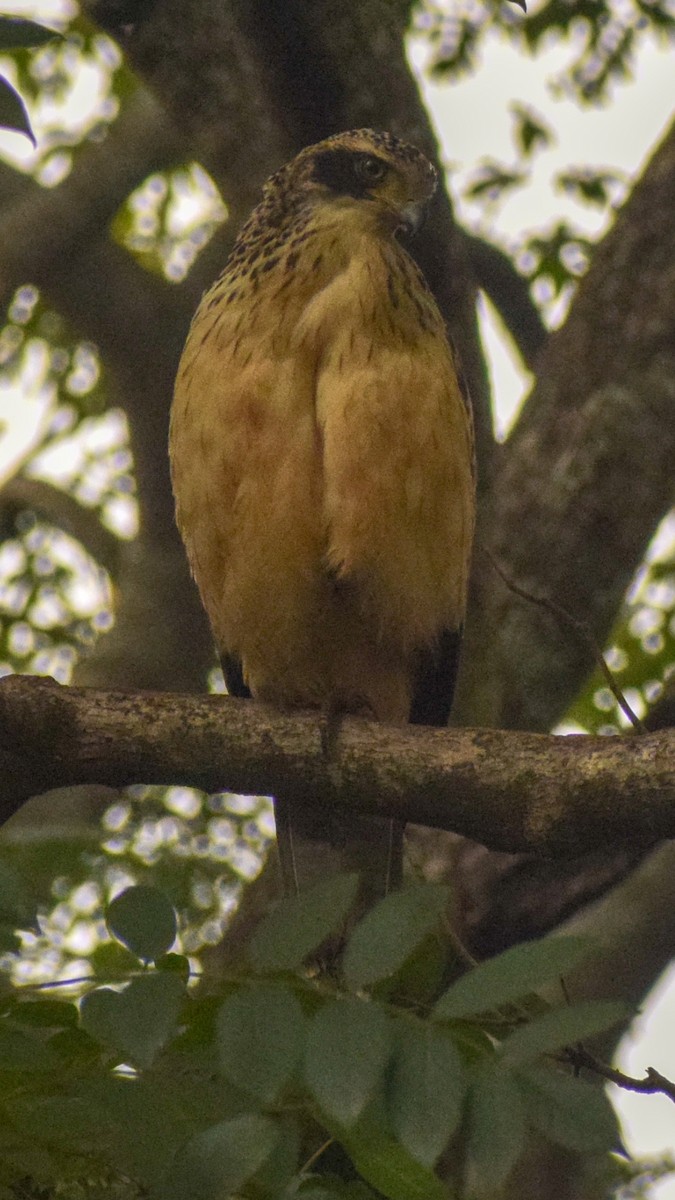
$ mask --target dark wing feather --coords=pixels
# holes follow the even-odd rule
[[[448,724],[454,693],[459,664],[462,630],[445,630],[433,648],[424,652],[419,664],[411,709],[410,722],[414,724],[443,727]]]
[[[229,695],[238,698],[251,698],[251,693],[244,681],[241,663],[234,657],[223,655],[221,658],[221,665],[225,681]]]

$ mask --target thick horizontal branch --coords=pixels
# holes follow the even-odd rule
[[[114,786],[142,783],[191,785],[212,792],[226,789],[246,793],[281,794],[300,803],[360,809],[453,831],[500,850],[537,852],[546,855],[574,855],[601,843],[648,842],[675,835],[675,730],[627,738],[568,737],[490,730],[396,728],[345,718],[329,752],[323,748],[321,719],[310,713],[283,714],[249,702],[218,696],[113,692],[62,687],[49,680],[26,676],[9,676],[0,681],[0,735],[5,771],[0,816],[6,820],[28,797],[54,787],[94,782]]]

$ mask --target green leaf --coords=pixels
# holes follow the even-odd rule
[[[608,1152],[620,1143],[620,1134],[616,1115],[602,1084],[592,1084],[564,1072],[532,1065],[519,1071],[518,1076],[529,1119],[532,1125],[550,1140],[580,1154]]]
[[[558,224],[545,236],[529,238],[525,251],[534,258],[536,265],[526,271],[530,279],[546,278],[557,294],[571,279],[579,278],[587,268],[593,248],[593,243],[578,230],[563,222]]]
[[[543,37],[553,31],[559,31],[564,35],[568,34],[572,21],[585,19],[592,26],[603,14],[603,10],[598,8],[597,0],[579,0],[572,6],[564,0],[550,0],[547,4],[530,15],[527,21],[523,22],[521,28],[527,44],[534,49]]]
[[[185,997],[185,986],[176,974],[161,972],[135,978],[123,991],[117,992],[106,987],[91,992],[83,999],[81,1007],[81,1023],[86,1032],[97,1040],[113,1047],[128,1061],[141,1068],[149,1068],[161,1048],[174,1032],[181,1006]]]
[[[106,923],[111,933],[143,961],[153,961],[167,952],[175,940],[177,928],[174,908],[164,893],[152,887],[140,885],[127,888],[110,903],[106,915]]]
[[[266,1158],[251,1182],[251,1194],[260,1200],[286,1200],[291,1191],[295,1196],[295,1187],[300,1167],[300,1153],[306,1143],[301,1138],[297,1124],[287,1112],[279,1121],[280,1129],[280,1136],[273,1153]]]
[[[224,1121],[198,1133],[179,1150],[162,1188],[162,1200],[216,1200],[220,1200],[241,1189],[246,1182],[253,1177],[275,1148],[280,1135],[279,1127],[269,1118],[262,1115],[247,1114]]]
[[[557,1050],[600,1033],[625,1020],[630,1016],[631,1010],[625,1003],[618,1001],[590,1001],[572,1006],[554,1009],[518,1028],[503,1041],[501,1047],[501,1056],[511,1063],[526,1061]]]
[[[552,982],[577,967],[592,948],[592,942],[583,937],[551,937],[518,945],[470,970],[448,989],[437,1003],[433,1015],[438,1018],[455,1019],[487,1012],[524,997],[530,992]]]
[[[31,48],[43,45],[57,38],[61,40],[63,35],[27,19],[4,16],[0,17],[0,51],[12,50],[19,48]]]
[[[491,200],[497,200],[507,191],[524,183],[527,177],[521,172],[509,169],[495,162],[486,162],[478,168],[475,174],[475,180],[465,189],[465,194],[468,199],[479,200],[485,197]]]
[[[81,1028],[69,1028],[60,1030],[48,1040],[49,1049],[58,1055],[62,1065],[66,1065],[80,1071],[100,1061],[101,1057],[101,1047],[99,1042],[93,1038]]]
[[[441,885],[429,884],[414,887],[391,893],[379,902],[358,924],[350,937],[344,954],[343,967],[346,983],[353,990],[358,990],[395,975],[421,945],[430,933],[437,929],[441,917],[449,902],[449,890]]]
[[[448,1192],[442,1182],[433,1172],[413,1158],[405,1148],[379,1130],[370,1126],[363,1129],[359,1128],[337,1135],[358,1171],[369,1184],[389,1200],[449,1200]]]
[[[95,978],[103,978],[107,982],[118,980],[123,983],[139,968],[139,958],[119,942],[115,941],[107,941],[97,945],[89,957],[89,961],[94,971]]]
[[[338,1200],[348,1200],[351,1194],[347,1183],[338,1179],[326,1179],[322,1180],[310,1180],[301,1184],[293,1194],[299,1200]],[[368,1194],[374,1198],[374,1194],[368,1189]]]
[[[373,1095],[381,1079],[390,1054],[391,1042],[386,1016],[381,1006],[352,998],[328,1000],[315,1014],[308,1034],[304,1072],[306,1082],[322,1109],[347,1128],[355,1122]]]
[[[4,77],[0,75],[0,128],[4,128],[21,133],[28,137],[35,147],[36,140],[31,127],[30,122],[23,100],[19,94]]]
[[[620,193],[627,184],[619,172],[609,171],[596,171],[589,168],[567,170],[557,175],[555,182],[562,190],[572,193],[578,199],[602,208],[612,203],[613,196]]]
[[[493,1197],[500,1189],[522,1152],[525,1136],[525,1119],[523,1099],[516,1079],[498,1060],[492,1058],[482,1064],[475,1073],[471,1091],[468,1124],[467,1165],[467,1190],[470,1195]]]
[[[156,1189],[153,1195],[164,1195],[158,1188],[176,1154],[176,1147],[182,1145],[198,1125],[190,1119],[183,1101],[183,1080],[179,1077],[128,1077],[99,1072],[80,1084],[78,1091],[93,1113],[98,1115],[101,1139],[107,1132],[108,1150],[103,1159],[120,1172]],[[206,1119],[211,1122],[221,1116],[220,1112],[212,1112]]]
[[[158,970],[171,972],[177,974],[186,984],[190,977],[190,965],[189,960],[186,956],[175,953],[168,953],[155,960],[155,966]]]
[[[83,1098],[64,1095],[50,1096],[31,1095],[25,1094],[16,1097],[12,1107],[12,1123],[24,1136],[37,1142],[58,1147],[61,1154],[68,1151],[90,1154],[94,1151],[103,1158],[108,1131],[99,1109]]]
[[[68,1002],[56,1000],[22,1000],[12,1005],[11,1012],[11,1018],[13,1022],[25,1025],[47,1028],[62,1028],[75,1027],[78,1022],[78,1010],[75,1004]]]
[[[387,1087],[388,1110],[392,1129],[399,1141],[417,1161],[428,1167],[432,1166],[457,1128],[467,1087],[464,1064],[455,1044],[446,1032],[426,1022],[400,1022],[397,1032],[397,1046]]]
[[[482,1062],[486,1057],[494,1053],[494,1042],[485,1029],[463,1022],[454,1026],[452,1030],[453,1039],[462,1056],[463,1060],[469,1065]]]
[[[223,981],[219,989],[219,995],[206,995],[200,992],[191,995],[190,1000],[182,1015],[182,1030],[176,1042],[177,1049],[182,1053],[199,1055],[203,1053],[213,1054],[217,1036],[216,1031],[217,1016],[223,999],[232,991],[236,991],[236,985]]]
[[[253,934],[249,947],[249,958],[254,969],[262,971],[282,971],[295,969],[337,928],[342,925],[354,903],[358,888],[358,875],[353,873],[334,876],[299,896],[286,899],[264,918]]]
[[[273,1103],[294,1072],[304,1046],[305,1020],[300,1004],[288,988],[274,984],[242,988],[223,1001],[217,1021],[219,1058],[222,1071],[233,1084],[265,1104]]]
[[[291,1194],[299,1200],[357,1200],[377,1200],[376,1193],[361,1180],[353,1180],[347,1181],[335,1176],[324,1175],[319,1177],[313,1177],[303,1180]]]
[[[546,148],[552,141],[551,131],[541,117],[528,106],[516,103],[510,106],[516,122],[515,134],[516,142],[521,152],[526,158],[531,156],[533,152],[540,148]]]
[[[32,1036],[12,1027],[7,1021],[3,1019],[0,1023],[0,1071],[40,1072],[53,1070],[62,1067],[62,1062],[45,1043],[36,1036]]]
[[[0,919],[4,923],[16,925],[25,925],[33,922],[35,918],[36,908],[35,900],[29,897],[26,881],[13,864],[7,861],[4,857],[0,856]]]

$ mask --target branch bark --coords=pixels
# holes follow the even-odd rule
[[[107,235],[109,223],[124,200],[151,172],[185,160],[185,145],[150,92],[139,86],[102,142],[83,146],[78,150],[72,171],[59,187],[51,189],[41,187],[4,164],[0,168],[0,243],[3,247],[0,265],[0,306],[6,306],[17,283],[42,281],[52,275],[58,277],[65,260],[82,255],[86,246]]]
[[[538,381],[503,455],[495,478],[490,517],[482,529],[482,538],[521,588],[552,599],[588,623],[598,643],[603,646],[632,575],[657,524],[673,502],[675,445],[675,227],[670,217],[675,205],[675,125],[655,154],[607,237],[598,245],[564,326],[551,337],[541,357]],[[588,649],[543,612],[508,593],[489,567],[480,569],[466,661],[477,666],[465,683],[463,704],[472,721],[504,727],[547,729],[562,715],[591,668]]]
[[[91,555],[113,575],[117,568],[121,542],[102,524],[96,511],[86,507],[73,496],[59,488],[40,479],[15,476],[0,491],[0,512],[2,521],[13,521],[20,511],[30,510],[76,539]]]
[[[494,245],[474,235],[465,233],[467,249],[478,287],[483,291],[496,309],[525,365],[530,371],[536,371],[539,358],[549,336],[539,311],[532,298],[529,280],[518,271],[509,257]]]
[[[569,856],[602,842],[652,842],[675,835],[675,730],[638,737],[617,738],[567,737],[488,730],[401,729],[348,718],[341,724],[335,754],[322,749],[321,720],[314,714],[284,714],[250,702],[215,696],[111,692],[61,687],[50,680],[10,675],[0,682],[0,729],[6,751],[15,757],[15,771],[3,794],[5,819],[30,795],[50,787],[93,782],[117,787],[134,782],[184,784],[212,792],[226,788],[243,793],[280,794],[299,803],[366,811],[454,831],[499,850]]]
[[[662,227],[672,211],[672,166],[665,151],[638,184],[622,216],[629,237],[622,252],[620,224],[597,254],[572,310],[569,335],[562,331],[548,347],[536,390],[512,444],[502,449],[497,497],[484,539],[496,547],[509,573],[536,592],[548,591],[581,616],[590,616],[600,640],[634,564],[664,506],[664,462],[672,462],[672,423],[667,377],[672,346],[672,234]],[[137,20],[136,28],[119,36],[127,56],[160,100],[176,132],[222,184],[234,226],[256,199],[262,178],[306,141],[348,124],[380,124],[433,148],[428,120],[407,71],[400,37],[403,6],[377,0],[337,5],[331,0],[290,0],[281,13],[275,0],[199,0],[188,6],[177,0],[128,5],[117,0],[88,0],[89,12],[118,33],[120,21]],[[123,598],[134,593],[134,637],[123,637],[124,618],[88,663],[92,679],[124,686],[198,686],[210,647],[173,529],[165,450],[166,408],[175,362],[198,290],[224,261],[229,230],[202,255],[185,286],[173,289],[146,275],[90,221],[85,238],[73,238],[66,229],[37,283],[85,335],[98,341],[131,417],[142,504],[143,538],[123,551],[126,564],[117,580]],[[465,720],[548,728],[591,665],[585,650],[561,643],[547,619],[503,594],[491,572],[476,585],[477,630],[464,655],[470,682]],[[472,283],[445,209],[441,209],[425,233],[425,266],[457,331],[467,324],[463,351],[480,395],[480,367],[471,367]],[[28,247],[55,229],[50,205],[61,190],[50,193]],[[614,397],[618,397],[618,450],[613,453]],[[116,124],[105,143],[90,153],[111,153]],[[313,104],[325,77],[331,85],[320,105]],[[35,769],[30,762],[26,786],[34,791]],[[652,378],[644,367],[657,346]],[[627,542],[618,534],[627,519]]]
[[[70,175],[58,189],[48,190],[0,165],[0,240],[6,249],[0,269],[0,290],[7,300],[18,284],[31,280],[79,333],[97,343],[101,352],[111,400],[120,399],[129,421],[141,518],[141,534],[134,543],[117,543],[115,579],[119,600],[114,629],[77,668],[82,682],[144,687],[178,686],[200,690],[216,656],[176,529],[167,467],[168,411],[176,364],[199,292],[207,281],[194,272],[187,287],[177,288],[142,269],[109,235],[109,222],[126,196],[148,173],[189,157],[185,142],[149,92],[139,87],[102,143],[81,148]],[[68,522],[68,497],[63,498],[61,523],[55,504],[51,515],[56,524]],[[158,595],[163,599],[162,616],[158,621]]]

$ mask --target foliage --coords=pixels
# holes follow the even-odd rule
[[[618,616],[606,655],[608,665],[636,714],[644,719],[650,708],[663,696],[665,686],[675,673],[675,522],[672,514],[663,523],[646,561],[639,569],[628,592],[624,606]],[[587,686],[570,709],[566,719],[592,732],[614,734],[625,728],[626,720],[600,672],[596,669]]]
[[[513,122],[511,130],[514,153],[512,161],[500,161],[489,158],[481,160],[456,187],[460,209],[466,212],[466,223],[477,237],[496,245],[511,258],[516,269],[530,281],[532,298],[548,325],[555,326],[561,322],[580,279],[588,269],[597,232],[592,238],[585,230],[581,218],[584,208],[594,207],[608,220],[625,197],[628,182],[619,171],[572,165],[551,179],[553,190],[564,193],[575,201],[574,218],[555,221],[551,226],[524,232],[513,245],[503,244],[495,230],[495,218],[504,203],[532,180],[540,154],[554,143],[556,137],[544,119],[531,105],[515,102],[509,107]]]
[[[615,1156],[612,1162],[616,1179],[612,1181],[612,1200],[648,1200],[655,1182],[667,1179],[675,1174],[675,1162],[669,1157],[653,1160],[628,1160]]]
[[[72,146],[78,147],[89,138],[100,138],[107,125],[117,115],[119,100],[129,89],[129,82],[124,72],[119,71],[120,57],[114,42],[77,15],[64,33],[48,30],[29,21],[1,17],[2,28],[10,31],[3,46],[0,32],[0,51],[2,55],[5,90],[11,90],[13,103],[20,106],[23,116],[18,123],[10,122],[9,126],[27,135],[33,143],[34,151],[32,158],[37,179],[52,187],[65,177],[72,163]],[[91,89],[93,93],[88,104],[81,104],[76,118],[68,112],[68,101],[79,79],[85,73],[98,75],[99,87]],[[115,97],[109,93],[115,75]]]
[[[9,486],[3,494],[0,560],[0,664],[7,669],[53,674],[64,682],[69,678],[74,663],[112,624],[110,572],[116,567],[115,540],[134,532],[137,520],[133,466],[124,414],[109,407],[97,348],[77,337],[57,314],[43,302],[36,288],[27,284],[16,291],[0,336],[0,389],[22,389],[26,409],[34,411],[36,430],[24,465],[22,486]],[[60,493],[73,497],[67,513],[59,502]],[[16,464],[6,463],[3,468],[8,474]],[[81,537],[86,522],[87,538]]]
[[[322,943],[345,928],[356,887],[356,878],[337,876],[298,901],[286,901],[264,918],[250,941],[247,962],[218,981],[188,977],[188,960],[170,950],[176,928],[174,909],[163,892],[134,886],[114,899],[106,912],[109,929],[127,948],[127,974],[109,981],[102,970],[79,987],[79,1004],[72,988],[5,987],[0,1003],[0,1182],[10,1191],[21,1178],[36,1190],[100,1179],[164,1200],[222,1200],[226,1197],[387,1197],[393,1200],[494,1195],[521,1154],[528,1127],[558,1144],[591,1155],[609,1150],[617,1137],[616,1121],[602,1089],[568,1075],[555,1061],[565,1046],[625,1020],[625,1007],[615,1003],[553,1007],[529,994],[579,964],[591,947],[581,938],[552,938],[513,949],[454,981],[428,972],[428,993],[411,1001],[404,988],[408,966],[445,945],[441,919],[448,892],[435,885],[419,885],[384,899],[345,939],[342,969],[333,957],[330,972],[318,970]],[[435,1168],[452,1162],[453,1194]],[[351,1161],[354,1182],[345,1182],[344,1155]],[[11,885],[7,888],[6,906],[15,903]]]
[[[257,871],[271,831],[269,808],[260,798],[208,797],[182,789],[137,789],[105,798],[103,823],[36,822],[29,835],[10,830],[0,847],[0,949],[4,952],[0,1020],[0,1200],[43,1197],[55,1187],[70,1200],[127,1197],[296,1196],[308,1200],[441,1197],[450,1195],[439,1174],[453,1178],[455,1193],[492,1197],[517,1160],[528,1130],[582,1153],[604,1152],[616,1142],[616,1126],[602,1090],[566,1074],[555,1060],[558,1049],[621,1018],[616,1007],[547,1008],[533,993],[580,962],[587,945],[560,938],[518,948],[451,983],[441,917],[448,896],[440,887],[391,896],[349,934],[337,980],[302,967],[351,908],[353,879],[331,880],[313,895],[280,906],[256,929],[245,966],[216,982],[196,979],[197,955],[219,939],[245,882]],[[14,298],[0,337],[0,384],[50,398],[35,440],[15,465],[23,481],[54,484],[120,538],[136,533],[134,470],[124,418],[112,403],[95,347],[82,342],[27,284]],[[118,560],[113,546],[66,534],[63,511],[50,523],[40,507],[3,495],[0,564],[0,670],[48,671],[63,679],[111,622]],[[496,32],[536,54],[558,35],[569,49],[569,64],[554,86],[586,103],[604,102],[650,32],[672,39],[675,19],[668,1],[547,0],[526,19],[511,6],[483,0],[431,2],[418,7],[417,20],[433,45],[433,73],[447,79],[473,68],[484,40]],[[30,23],[0,18],[0,48],[9,78],[0,82],[0,122],[31,136],[23,95],[39,140],[32,167],[40,183],[58,184],[88,138],[99,138],[136,85],[113,42],[77,16],[61,40]],[[180,281],[226,211],[202,167],[193,163],[150,175],[120,207],[110,234],[149,271]],[[673,555],[647,565],[636,582],[612,639],[610,663],[644,710],[655,701],[675,660]],[[569,297],[589,262],[593,244],[573,221],[532,231],[507,249],[545,313]],[[493,213],[527,178],[555,135],[535,109],[513,104],[513,160],[477,164],[465,192],[480,210],[479,233],[491,239]],[[609,215],[623,196],[625,181],[606,171],[572,164],[558,179],[560,189]],[[596,677],[570,715],[585,728],[611,733],[620,727],[613,700]],[[61,114],[79,71],[94,66],[102,78],[99,100],[79,129],[70,129]],[[72,972],[88,978],[74,990],[61,983]],[[57,457],[71,464],[66,475],[53,473]],[[176,905],[179,949],[172,949]]]
[[[123,204],[114,221],[112,231],[114,238],[130,252],[145,269],[161,275],[174,283],[182,281],[218,226],[226,218],[226,211],[215,185],[203,168],[194,163],[150,176]]]
[[[668,0],[630,0],[629,4],[614,0],[547,0],[524,19],[507,5],[492,3],[488,0],[452,2],[448,0],[423,0],[416,19],[430,38],[434,51],[433,68],[438,75],[453,77],[474,67],[481,42],[491,30],[517,43],[533,54],[555,35],[563,39],[569,49],[569,62],[556,82],[558,89],[572,94],[582,103],[606,100],[611,84],[630,76],[633,61],[641,39],[651,32],[671,41],[675,32],[675,14]]]
[[[0,52],[19,48],[38,47],[54,39],[56,34],[29,20],[6,17],[0,17]],[[35,139],[24,103],[20,95],[4,76],[0,74],[0,127],[9,129],[25,134],[35,146]]]
[[[4,871],[15,880],[14,893],[24,907],[0,915],[0,967],[16,982],[36,984],[91,972],[119,976],[129,969],[129,952],[109,936],[104,919],[106,903],[123,888],[133,883],[169,894],[180,915],[181,947],[195,966],[207,949],[219,943],[241,896],[243,885],[259,873],[273,830],[270,804],[266,799],[222,793],[210,796],[188,788],[134,787],[119,793],[110,788],[90,788],[53,790],[25,807],[0,833],[0,881]]]

